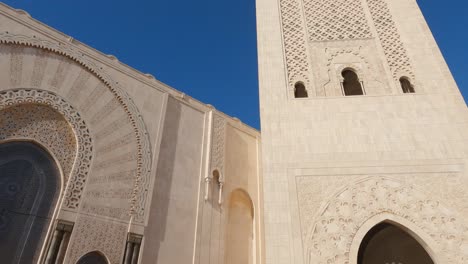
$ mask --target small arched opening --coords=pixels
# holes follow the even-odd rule
[[[78,260],[77,264],[108,264],[108,262],[106,258],[102,253],[97,251],[93,251],[88,253],[83,256]]]
[[[434,264],[434,262],[423,246],[411,235],[399,227],[389,222],[381,222],[368,231],[361,243],[358,253],[358,264],[391,263],[399,264],[397,263],[428,264]]]
[[[238,189],[232,192],[230,198],[228,206],[228,217],[226,243],[225,263],[230,264],[237,264],[239,263],[250,264],[254,263],[254,210],[252,201],[249,195],[244,190]]]
[[[296,82],[294,86],[294,94],[295,98],[308,98],[308,93],[304,83],[302,82]]]
[[[213,182],[218,185],[219,185],[220,181],[220,174],[218,170],[216,169],[212,171]]]
[[[343,94],[346,96],[350,96],[363,95],[364,91],[363,86],[358,76],[354,70],[350,69],[346,69],[342,71],[343,83],[342,81]]]
[[[415,93],[414,87],[410,81],[407,77],[401,77],[399,81],[400,81],[400,83],[403,93]]]

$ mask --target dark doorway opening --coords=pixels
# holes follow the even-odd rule
[[[37,145],[29,142],[18,141],[0,144],[0,254],[2,263],[36,263],[39,257],[42,246],[46,240],[47,231],[51,221],[60,190],[60,183],[59,170],[54,160],[47,152]]]
[[[415,264],[434,264],[434,262],[421,244],[409,234],[400,228],[389,223],[380,223],[371,229],[364,238],[360,246],[358,256],[358,264],[393,263],[400,263],[404,264],[408,263]]]

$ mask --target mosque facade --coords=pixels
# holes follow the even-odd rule
[[[143,264],[222,264],[423,264],[468,263],[468,177],[466,166],[468,155],[468,114],[466,105],[415,0],[257,0],[257,20],[261,133],[233,118],[122,63],[114,56],[104,54],[34,19],[26,12],[0,3],[0,254],[2,263]]]

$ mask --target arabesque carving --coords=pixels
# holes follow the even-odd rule
[[[117,263],[121,263],[125,246],[125,240],[127,233],[127,229],[125,224],[115,222],[111,222],[96,218],[81,216],[78,220],[73,231],[67,257],[68,263],[76,263],[81,256],[91,251],[97,250],[104,253],[112,264]]]
[[[458,219],[455,213],[438,201],[411,186],[393,179],[378,177],[372,177],[358,182],[347,187],[332,197],[315,218],[315,225],[308,230],[305,240],[307,253],[309,258],[308,263],[313,264],[338,264],[349,263],[350,248],[355,234],[365,221],[380,213],[389,213],[403,218],[413,223],[430,236],[441,248],[446,254],[451,263],[467,263],[468,259],[467,253],[462,251],[461,247],[467,244],[468,230],[462,221]]]
[[[64,206],[71,209],[77,209],[80,203],[84,186],[89,172],[93,152],[92,141],[88,128],[77,111],[63,99],[51,92],[33,89],[15,89],[0,92],[0,113],[2,113],[0,120],[0,140],[16,140],[27,139],[36,141],[51,151],[58,160],[63,170],[65,183],[68,187],[65,193],[65,199]],[[57,113],[59,113],[68,123],[63,122]],[[69,174],[71,177],[68,184]],[[69,126],[73,131],[71,133]]]

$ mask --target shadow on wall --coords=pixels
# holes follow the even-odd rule
[[[171,191],[172,177],[174,174],[174,169],[178,136],[177,132],[180,126],[181,106],[169,99],[164,124],[160,149],[160,154],[157,166],[156,177],[151,205],[150,217],[151,221],[145,231],[146,240],[143,252],[145,260],[151,259],[154,263],[158,263],[161,244],[165,239],[167,227],[167,222]]]

